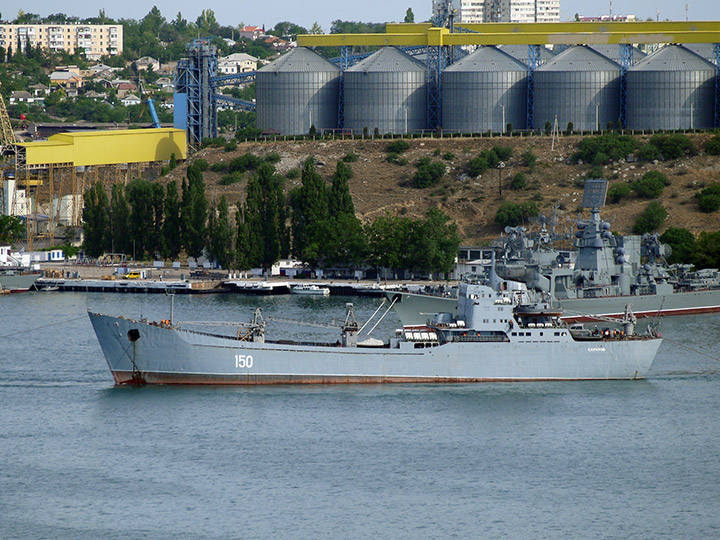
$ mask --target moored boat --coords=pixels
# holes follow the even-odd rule
[[[203,332],[185,328],[168,320],[157,323],[94,313],[89,316],[116,384],[246,384],[351,383],[437,383],[511,381],[625,379],[644,378],[662,341],[656,336],[634,336],[631,332],[595,335],[571,330],[560,318],[558,311],[543,303],[528,307],[518,305],[514,295],[484,285],[462,284],[458,318],[446,313],[438,315],[432,324],[412,330],[399,330],[388,341],[358,340],[358,326],[350,304],[339,342],[333,343],[265,339],[265,323],[258,311],[252,323],[240,326],[237,335]]]
[[[326,287],[322,287],[314,284],[299,284],[291,287],[290,290],[291,294],[305,295],[318,296],[328,296],[330,293],[330,289]]]

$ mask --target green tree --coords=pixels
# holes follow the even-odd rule
[[[321,228],[328,217],[328,192],[325,182],[317,172],[314,165],[314,157],[310,157],[304,162],[301,176],[302,180],[301,187],[293,190],[290,195],[290,202],[292,210],[292,221],[293,253],[307,262],[316,263],[319,249],[323,241]]]
[[[333,176],[333,180],[328,193],[328,206],[329,216],[333,217],[345,213],[354,215],[355,211],[349,188],[349,181],[353,176],[353,172],[351,166],[340,160],[336,165],[336,170]]]
[[[148,252],[152,255],[157,256],[163,254],[163,229],[165,202],[165,190],[161,184],[154,182],[151,186],[151,198],[152,218],[153,222],[148,241]]]
[[[241,204],[238,204],[236,214],[236,228],[235,251],[235,265],[242,270],[246,270],[251,267],[248,256],[250,251],[248,230],[245,221]]]
[[[129,232],[128,228],[130,211],[125,194],[125,187],[121,184],[117,183],[112,186],[110,209],[111,208],[110,216],[111,222],[111,238],[112,250],[118,253],[130,253],[128,242],[129,238]]]
[[[18,216],[0,215],[0,243],[14,244],[23,238],[26,234],[25,227],[21,218]]]
[[[453,267],[460,243],[460,239],[456,224],[443,212],[437,208],[431,208],[426,212],[424,220],[415,223],[412,229],[412,237],[411,246],[408,246],[409,251],[413,254],[412,265],[414,269],[426,271],[431,273],[440,272],[449,272]]]
[[[152,185],[146,180],[138,178],[134,180],[127,185],[127,197],[130,208],[129,231],[129,236],[132,247],[134,258],[139,259],[144,258],[145,253],[151,249],[151,245],[154,225],[154,217],[152,197]]]
[[[187,168],[187,185],[183,180],[183,198],[181,206],[181,214],[183,226],[183,243],[189,256],[196,258],[200,257],[207,243],[207,230],[208,202],[205,195],[205,186],[202,174],[200,170],[201,166],[194,164]]]
[[[696,243],[696,249],[695,264],[698,269],[707,268],[716,268],[720,267],[720,231],[716,232],[708,232],[704,231],[699,234]]]
[[[101,183],[96,181],[96,184],[87,189],[84,193],[83,225],[84,231],[84,248],[87,254],[92,257],[98,257],[108,250],[110,233],[109,232],[110,221],[109,218],[109,204],[107,195]]]
[[[176,181],[173,180],[167,183],[166,190],[164,212],[164,218],[162,232],[162,252],[164,258],[177,259],[182,248],[181,230],[182,231],[180,212],[180,204]]]
[[[231,266],[233,259],[233,250],[231,229],[229,219],[229,210],[226,198],[223,194],[219,202],[214,220],[214,224],[210,240],[210,254],[221,267],[226,269]]]
[[[282,187],[282,176],[276,175],[273,164],[263,162],[248,182],[246,202],[243,214],[245,226],[247,230],[247,263],[252,267],[261,267],[266,271],[281,257],[283,238],[285,232],[284,213],[283,209],[285,200]]]
[[[388,214],[377,218],[368,224],[365,230],[367,246],[367,261],[376,268],[390,268],[396,273],[400,268],[408,267],[408,247],[410,243],[412,228],[412,222],[409,218],[394,216]]]
[[[503,202],[497,210],[494,220],[500,227],[511,226],[516,226],[524,222],[530,217],[537,216],[539,211],[537,205],[533,202],[527,202],[518,204],[510,202]]]
[[[415,19],[414,14],[412,8],[408,8],[405,15],[404,19],[404,23],[414,23]]]
[[[668,259],[668,263],[672,264],[679,263],[690,263],[694,260],[696,248],[694,235],[687,229],[676,227],[670,227],[660,236],[660,240],[670,246],[672,250],[672,254]]]

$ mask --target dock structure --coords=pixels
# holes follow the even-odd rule
[[[178,294],[202,294],[224,292],[229,291],[221,282],[213,281],[165,280],[122,280],[47,278],[40,278],[37,282],[37,288],[55,288],[59,291],[68,292],[72,291],[81,292],[108,292],[131,293],[163,293],[170,292]]]
[[[275,295],[290,294],[290,288],[297,283],[286,281],[229,280],[220,281],[212,280],[123,280],[68,278],[52,278],[44,277],[37,280],[37,288],[62,292],[107,292],[130,293],[167,293],[188,294],[233,293],[251,295]],[[312,282],[321,287],[327,287],[333,296],[371,296],[382,297],[386,287],[375,284],[343,282]],[[388,288],[396,288],[399,286],[391,286]]]

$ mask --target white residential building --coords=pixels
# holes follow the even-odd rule
[[[98,59],[104,55],[116,55],[123,52],[123,25],[55,24],[10,24],[0,23],[0,45],[6,49],[11,48],[15,51],[19,48],[24,51],[28,43],[34,47],[41,46],[52,51],[64,50],[71,54],[78,50],[84,50],[87,59]]]
[[[219,73],[226,74],[235,74],[255,71],[257,68],[257,58],[245,53],[235,53],[219,59],[217,69]]]
[[[534,22],[560,22],[560,0],[433,0],[433,16],[438,15],[445,5],[455,11],[454,23],[513,22],[519,23]]]

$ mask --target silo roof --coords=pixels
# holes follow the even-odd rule
[[[481,47],[459,60],[447,68],[445,72],[490,72],[527,71],[527,66],[513,57],[509,54],[495,47]]]
[[[257,71],[270,72],[321,72],[334,71],[341,72],[340,68],[314,52],[304,47],[297,47],[267,65],[262,67]]]
[[[709,61],[713,62],[714,56],[714,44],[710,43],[693,43],[691,44],[683,44],[683,46],[689,50],[699,55],[705,59]]]
[[[634,71],[706,71],[715,69],[714,65],[697,54],[680,45],[668,45],[659,49],[638,63],[629,70]]]
[[[621,57],[620,46],[619,44],[594,44],[588,46],[602,55],[615,61],[619,61]],[[636,47],[632,47],[633,60],[636,62],[648,55]]]
[[[499,49],[527,65],[528,61],[528,45],[502,45],[497,48]],[[540,62],[544,63],[558,55],[558,54],[544,46],[540,48]]]
[[[383,47],[375,53],[356,64],[348,68],[346,72],[392,72],[425,71],[427,66],[394,47]]]
[[[567,49],[537,69],[537,71],[573,71],[577,72],[600,71],[609,71],[620,70],[620,65],[587,46],[575,46]]]

